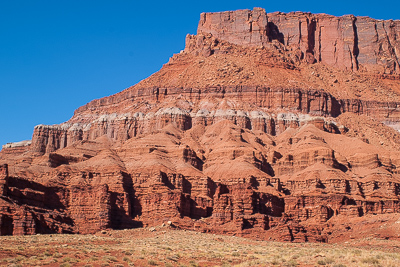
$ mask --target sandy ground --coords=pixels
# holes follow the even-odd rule
[[[391,241],[382,239],[370,238],[353,240],[343,243],[332,244],[310,243],[287,243],[260,241],[233,236],[227,236],[194,232],[158,226],[158,227],[124,230],[109,230],[100,232],[94,235],[45,235],[23,236],[0,236],[0,266],[7,266],[152,266],[334,266],[338,267],[349,266],[399,266],[400,258],[400,241]]]

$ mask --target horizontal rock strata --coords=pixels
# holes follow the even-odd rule
[[[35,127],[32,140],[31,150],[35,152],[52,152],[58,149],[63,148],[79,140],[92,140],[104,134],[115,140],[126,140],[139,135],[154,132],[172,123],[182,130],[187,130],[197,125],[210,125],[220,120],[227,119],[244,128],[263,131],[272,135],[278,134],[289,127],[298,127],[318,116],[335,117],[345,112],[368,115],[388,125],[397,125],[400,121],[400,114],[399,103],[368,102],[357,100],[338,100],[326,93],[317,91],[289,90],[271,90],[267,88],[212,88],[195,92],[191,89],[175,91],[169,89],[169,94],[162,94],[158,96],[159,89],[147,89],[148,95],[144,91],[136,96],[131,95],[126,99],[126,95],[112,97],[104,103],[100,100],[91,102],[77,110],[74,117],[68,122],[63,124],[50,126],[44,125],[39,125]],[[187,99],[193,107],[211,97],[215,99],[234,101],[239,102],[243,101],[256,109],[250,110],[220,109],[198,109],[173,107],[161,108],[152,112],[145,113],[141,112],[130,113],[92,114],[88,119],[80,113],[105,108],[131,101],[156,103],[173,101],[179,93],[180,98],[186,95]],[[276,110],[284,111],[277,114],[272,113]]]

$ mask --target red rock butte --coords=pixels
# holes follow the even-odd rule
[[[0,235],[19,235],[41,233],[92,233],[108,228],[119,229],[158,225],[167,222],[177,227],[205,232],[232,234],[273,240],[333,242],[350,238],[350,234],[361,236],[371,234],[389,239],[399,238],[399,232],[400,192],[400,133],[400,69],[400,21],[386,21],[348,15],[340,17],[299,12],[286,13],[266,13],[264,9],[255,9],[201,14],[197,35],[187,35],[185,49],[172,57],[159,71],[141,82],[114,95],[93,101],[77,109],[69,121],[56,125],[39,125],[34,128],[32,140],[6,144],[0,153]],[[392,224],[383,231],[379,228],[384,222]]]

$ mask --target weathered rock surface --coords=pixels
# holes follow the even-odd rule
[[[327,65],[350,70],[357,70],[361,68],[369,71],[393,74],[399,74],[399,53],[400,45],[398,41],[398,37],[400,30],[400,21],[387,21],[377,20],[366,17],[357,17],[350,15],[339,17],[323,14],[314,14],[299,12],[295,12],[287,14],[279,12],[266,14],[264,9],[256,8],[252,10],[229,11],[217,13],[202,13],[198,29],[198,36],[209,34],[220,40],[242,46],[266,46],[274,39],[296,53],[299,59],[304,60],[310,63],[321,62]]]
[[[358,138],[346,136],[349,132],[330,133],[323,126],[320,130],[312,123],[288,129],[276,136],[257,130],[246,129],[225,119],[208,126],[198,125],[187,130],[182,130],[171,124],[158,131],[120,142],[113,141],[104,135],[92,141],[78,141],[69,146],[41,156],[31,152],[22,155],[6,156],[10,166],[3,165],[0,185],[2,189],[2,234],[24,234],[62,232],[89,233],[110,227],[115,229],[156,225],[172,221],[175,226],[209,232],[238,234],[291,241],[329,241],[328,226],[332,218],[339,216],[349,219],[374,214],[400,213],[400,180],[398,169],[400,165],[400,154],[389,147],[369,144]],[[21,160],[33,162],[25,167]],[[354,114],[354,120],[363,118]],[[395,131],[387,127],[386,132]]]
[[[169,222],[176,227],[207,232],[224,233],[278,240],[329,242],[341,228],[351,227],[353,220],[359,223],[367,216],[400,213],[400,135],[396,130],[400,124],[400,87],[397,54],[398,21],[383,21],[351,16],[335,17],[323,14],[295,13],[267,13],[262,9],[202,14],[196,36],[187,35],[185,51],[173,56],[161,70],[142,82],[115,95],[93,101],[77,109],[70,121],[57,125],[37,125],[31,141],[4,145],[0,155],[0,235],[47,233],[91,233],[108,228],[117,229],[156,225]],[[392,234],[387,238],[399,238]]]

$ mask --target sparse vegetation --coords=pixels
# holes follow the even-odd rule
[[[368,245],[362,241],[350,243],[336,244],[304,243],[289,243],[258,241],[237,237],[208,234],[201,234],[189,231],[169,230],[162,233],[155,231],[150,233],[144,229],[133,229],[135,230],[110,231],[108,236],[98,235],[52,235],[51,239],[47,235],[35,236],[6,236],[0,237],[0,266],[124,266],[184,266],[188,267],[205,266],[233,266],[237,267],[260,266],[274,266],[291,267],[300,266],[359,267],[397,266],[400,259],[400,241],[376,240],[368,239]],[[20,249],[24,246],[24,250]]]
[[[152,266],[156,266],[157,264],[157,262],[151,259],[149,261],[148,259],[148,264]]]

